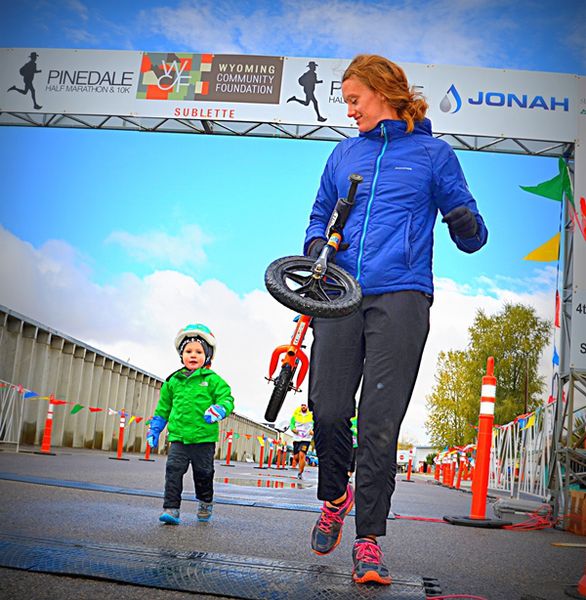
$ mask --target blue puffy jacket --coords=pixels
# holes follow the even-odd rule
[[[403,290],[416,290],[433,294],[432,258],[433,248],[433,231],[438,209],[443,216],[458,206],[465,205],[475,214],[478,225],[477,235],[468,239],[451,236],[457,247],[468,253],[475,252],[486,243],[488,233],[469,189],[455,153],[447,143],[432,136],[431,121],[425,119],[415,124],[414,132],[406,133],[406,123],[401,120],[383,120],[375,129],[342,141],[334,149],[327,162],[306,233],[304,253],[315,238],[325,238],[327,225],[338,198],[347,196],[350,184],[348,178],[354,172],[365,179],[358,187],[355,203],[344,230],[344,241],[350,246],[337,254],[335,262],[357,278],[365,296]]]

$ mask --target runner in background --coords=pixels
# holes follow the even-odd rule
[[[298,479],[302,480],[306,462],[306,454],[309,448],[313,435],[313,415],[308,409],[307,404],[303,403],[295,410],[291,418],[290,425],[290,432],[294,435],[293,448],[293,466],[298,466]]]

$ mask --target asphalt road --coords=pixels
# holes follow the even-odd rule
[[[216,462],[215,507],[213,520],[205,525],[196,521],[192,479],[186,475],[181,526],[162,526],[158,520],[162,505],[165,457],[156,457],[154,462],[139,461],[139,455],[128,455],[129,461],[111,460],[112,453],[55,448],[56,456],[43,456],[29,452],[0,452],[0,533],[29,537],[74,541],[84,544],[110,544],[146,550],[182,552],[207,552],[253,559],[270,559],[299,567],[321,565],[351,573],[351,545],[355,534],[353,516],[348,517],[341,544],[330,556],[316,557],[309,549],[309,533],[320,509],[316,496],[317,469],[307,469],[304,481],[298,481],[293,470],[257,469],[252,464],[238,463],[232,468]],[[586,538],[556,529],[524,531],[462,527],[434,521],[446,515],[469,515],[471,494],[434,485],[431,478],[417,475],[410,484],[400,476],[391,507],[397,518],[388,520],[387,536],[379,539],[394,579],[413,576],[437,579],[443,595],[466,594],[493,600],[566,600],[565,587],[577,584],[583,572],[586,555],[583,547],[556,546],[552,544],[584,544]],[[194,594],[97,580],[1,568],[0,598],[19,600],[64,600],[86,598],[126,600],[194,598]],[[493,517],[489,504],[486,517]],[[512,516],[516,522],[526,517]]]

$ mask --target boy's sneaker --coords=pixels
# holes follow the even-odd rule
[[[316,554],[323,555],[327,554],[334,550],[341,540],[343,522],[346,515],[350,512],[354,505],[354,492],[352,486],[347,485],[347,497],[343,504],[335,508],[328,507],[325,502],[321,509],[321,515],[312,531],[311,538],[311,548]]]
[[[298,473],[297,478],[299,480],[303,480],[303,473]]]
[[[378,544],[374,541],[368,538],[357,538],[354,544],[352,556],[354,565],[353,574],[353,580],[357,583],[366,583],[371,582],[386,585],[391,584],[391,579],[389,571],[383,562],[383,553]]]
[[[159,518],[159,522],[160,521],[166,524],[178,525],[180,522],[180,510],[178,509],[166,508]]]
[[[199,502],[199,506],[198,508],[197,515],[198,521],[202,522],[206,522],[210,520],[212,516],[213,507],[213,503]]]

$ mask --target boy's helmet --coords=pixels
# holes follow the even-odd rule
[[[186,344],[190,341],[199,341],[202,345],[204,349],[206,358],[206,365],[210,363],[215,356],[216,344],[215,338],[210,329],[206,326],[200,323],[187,325],[178,332],[175,338],[175,347],[180,356]]]

